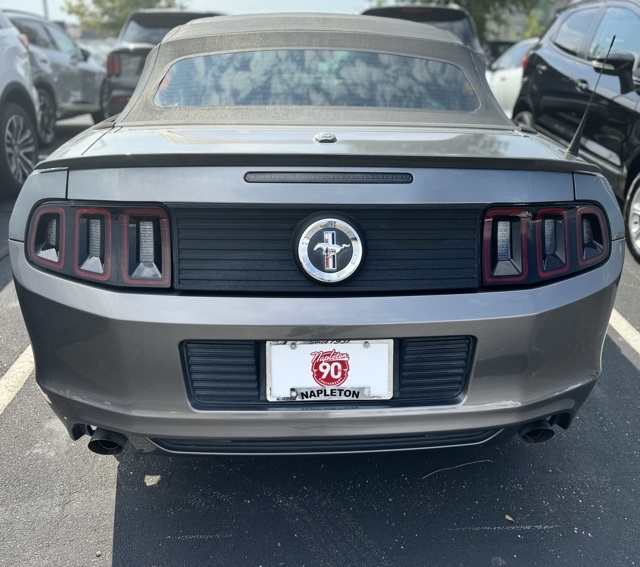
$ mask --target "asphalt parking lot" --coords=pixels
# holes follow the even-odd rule
[[[540,445],[526,445],[514,437],[467,449],[351,456],[244,458],[195,458],[141,457],[127,450],[117,458],[97,456],[86,449],[86,440],[72,443],[36,388],[28,356],[28,340],[14,292],[4,239],[12,202],[0,202],[0,500],[0,566],[277,566],[615,566],[640,564],[639,456],[640,358],[640,311],[637,298],[640,287],[640,267],[628,256],[615,308],[630,328],[617,324],[605,341],[602,378],[571,429]],[[91,124],[78,118],[63,125],[58,143]]]

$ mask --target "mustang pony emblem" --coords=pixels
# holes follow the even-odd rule
[[[340,245],[336,244],[336,235],[335,231],[324,231],[324,242],[319,243],[314,247],[314,251],[320,249],[325,257],[325,271],[335,271],[337,268],[337,255],[345,249],[350,247],[350,244],[346,244]]]

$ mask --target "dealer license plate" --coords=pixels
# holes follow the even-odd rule
[[[340,340],[336,341],[270,341],[266,343],[267,387],[267,400],[272,401],[327,401],[350,402],[359,400],[390,399],[393,394],[393,340]]]

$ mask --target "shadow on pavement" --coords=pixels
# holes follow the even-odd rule
[[[15,199],[6,199],[0,198],[0,291],[11,281],[11,276],[10,269],[8,269],[9,263],[8,255],[9,251],[8,246],[8,225],[15,201]],[[5,264],[7,267],[5,270]]]
[[[572,428],[543,445],[526,445],[517,438],[479,447],[452,450],[348,456],[243,458],[143,457],[126,451],[119,460],[113,545],[113,567],[136,565],[194,566],[199,565],[243,566],[434,565],[503,566],[626,564],[637,553],[636,530],[638,523],[638,434],[627,425],[636,422],[640,388],[635,367],[627,361],[611,339],[607,339],[605,353],[607,371]],[[619,392],[619,378],[633,384],[633,391]]]

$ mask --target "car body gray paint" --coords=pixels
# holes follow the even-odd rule
[[[11,259],[27,324],[46,317],[48,326],[29,325],[39,361],[37,379],[68,429],[75,423],[88,423],[144,437],[165,437],[219,438],[320,437],[343,436],[346,429],[354,436],[506,427],[555,413],[574,412],[582,405],[601,369],[601,352],[624,255],[624,241],[615,241],[609,261],[600,268],[569,279],[528,290],[422,296],[337,298],[287,298],[205,297],[136,293],[121,293],[67,280],[38,270],[26,261],[23,244],[10,241]],[[182,376],[179,342],[192,339],[254,339],[384,338],[410,336],[443,336],[469,333],[477,338],[477,348],[470,381],[463,401],[452,406],[365,409],[241,411],[197,411],[189,405]]]
[[[204,203],[307,204],[336,206],[361,203],[374,204],[395,204],[496,203],[573,201],[574,191],[571,175],[562,173],[483,170],[396,168],[385,168],[378,171],[412,173],[414,183],[397,185],[381,184],[340,184],[339,189],[323,184],[307,184],[247,183],[244,178],[246,173],[255,169],[243,167],[181,167],[177,168],[119,168],[95,170],[73,170],[69,172],[68,198],[108,201],[119,201]],[[376,168],[276,168],[260,167],[260,171],[286,171],[375,172]],[[177,186],[185,188],[177,195],[175,190]]]
[[[36,204],[42,200],[59,199],[66,199],[67,183],[67,170],[48,171],[44,170],[40,171],[36,170],[26,181],[21,190],[14,206],[9,223],[9,240],[24,241],[26,236],[26,230],[31,212]]]
[[[602,175],[586,174],[574,174],[575,194],[576,200],[583,201],[594,201],[599,203],[604,207],[607,212],[612,240],[625,239],[625,232],[624,223],[622,217],[615,212],[619,209],[618,202],[610,185],[606,178]]]

